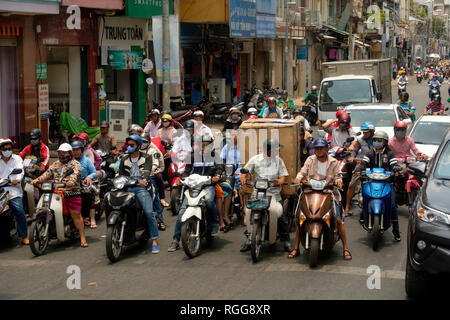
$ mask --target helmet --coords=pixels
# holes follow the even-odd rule
[[[351,119],[350,115],[346,112],[344,113],[342,113],[338,118],[339,122],[343,122],[349,124],[350,124],[351,120]]]
[[[256,119],[259,118],[255,115],[250,115],[247,120],[250,119]]]
[[[256,115],[258,112],[256,108],[252,107],[248,109],[247,114],[250,115]]]
[[[172,116],[169,114],[165,114],[161,117],[161,121],[165,122],[166,121],[172,121]]]
[[[340,115],[348,112],[344,111],[346,110],[341,109],[337,111],[336,114],[336,118],[339,118]]]
[[[72,147],[71,145],[67,143],[62,143],[64,144],[61,144],[57,150],[58,151],[68,152],[72,152]]]
[[[1,147],[6,144],[11,144],[11,145],[13,144],[12,140],[11,140],[8,138],[3,138],[1,139],[0,140],[0,147]]]
[[[29,136],[30,134],[30,139],[36,139],[41,138],[42,134],[40,129],[36,128],[31,130]]]
[[[142,146],[143,140],[142,142],[142,138],[139,135],[133,134],[131,135],[126,138],[126,142],[128,142],[130,140],[136,141],[139,146]]]
[[[327,147],[329,146],[327,140],[322,138],[319,138],[315,140],[313,146],[315,148],[323,147]]]
[[[409,94],[406,92],[401,92],[400,94],[400,98],[404,98],[406,100],[410,99],[409,98]]]
[[[270,96],[270,98],[269,96],[266,100],[268,104],[274,102],[276,103],[277,101],[275,97]]]
[[[184,129],[191,133],[192,134],[194,130],[194,120],[190,120],[186,121],[186,122],[184,126]]]
[[[196,110],[193,114],[193,117],[200,116],[203,118],[204,117],[204,113],[200,110]]]
[[[439,94],[435,94],[433,97],[433,101],[441,101],[441,98]]]
[[[208,134],[204,134],[202,137],[202,142],[207,142],[212,143],[214,140],[212,136]]]
[[[133,124],[129,127],[128,131],[129,135],[135,134],[140,135],[143,133],[143,128],[137,124]]]
[[[80,138],[80,139],[89,141],[89,137],[88,134],[87,134],[83,132],[75,136],[76,137]]]
[[[317,85],[316,87],[315,85],[311,87],[311,91],[314,92],[318,90]]]
[[[109,127],[109,122],[107,121],[103,121],[100,123],[100,127]]]
[[[78,141],[73,141],[71,144],[72,150],[75,149],[79,148],[83,150],[82,151],[84,150],[84,146],[82,142]]]
[[[375,132],[375,133],[373,137],[374,139],[379,138],[386,140],[384,141],[389,141],[389,137],[387,133],[383,131],[379,131]]]
[[[160,115],[160,111],[157,109],[152,109],[150,113],[150,115],[155,115],[153,114]]]
[[[284,146],[280,145],[278,140],[274,139],[270,138],[272,139],[267,139],[264,143],[263,147],[264,153],[266,153],[270,152],[274,150],[277,150],[283,147]]]
[[[397,128],[405,128],[406,130],[407,126],[407,123],[403,121],[397,121],[394,125],[394,129]]]
[[[235,107],[231,107],[233,108],[230,108],[229,113],[230,115],[234,113],[238,113],[240,116],[241,112],[241,111]]]
[[[360,126],[361,131],[375,131],[375,125],[371,122],[364,122],[361,126],[361,128]]]

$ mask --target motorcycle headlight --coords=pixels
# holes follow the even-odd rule
[[[383,173],[369,173],[371,174],[367,174],[367,175],[370,179],[377,180],[387,180],[390,176],[389,174]]]
[[[123,189],[125,186],[128,180],[126,177],[122,176],[117,178],[116,177],[113,181],[113,184],[114,188],[119,189]]]
[[[418,200],[417,207],[418,205],[417,215],[419,219],[425,222],[432,223],[441,223],[445,224],[450,225],[450,217],[448,214],[429,208],[425,207],[422,203],[420,199]]]
[[[52,191],[52,183],[48,182],[47,183],[43,183],[41,187],[42,191],[47,191],[45,192]]]
[[[255,185],[255,188],[258,189],[268,189],[268,181],[266,180],[258,180]]]

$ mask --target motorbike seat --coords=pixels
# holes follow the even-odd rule
[[[189,109],[185,109],[187,110],[183,110],[171,111],[172,118],[177,118],[185,114],[191,110]]]

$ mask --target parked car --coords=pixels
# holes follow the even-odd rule
[[[438,148],[443,136],[448,128],[450,128],[450,116],[421,116],[415,123],[409,135],[413,138],[415,142],[418,149],[423,153],[430,157],[434,156]]]
[[[440,278],[450,279],[450,191],[450,128],[445,134],[437,151],[431,162],[427,165],[423,162],[417,162],[409,165],[407,169],[424,181],[423,185],[417,196],[409,218],[407,240],[407,254],[405,286],[407,295],[412,298],[425,297],[436,291],[434,287],[443,283]]]

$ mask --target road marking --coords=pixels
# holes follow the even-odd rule
[[[32,259],[30,260],[0,260],[0,267],[25,267],[43,265],[49,264],[51,262],[48,260],[42,260]],[[57,261],[51,261],[52,264],[57,263],[59,262]]]
[[[368,277],[367,268],[355,267],[333,266],[319,266],[318,268],[312,269],[308,265],[302,264],[271,264],[263,270],[269,272],[286,272],[284,271],[293,272],[317,272],[328,273],[343,274],[361,276]],[[405,272],[396,270],[381,270],[381,277],[383,278],[405,280]]]

